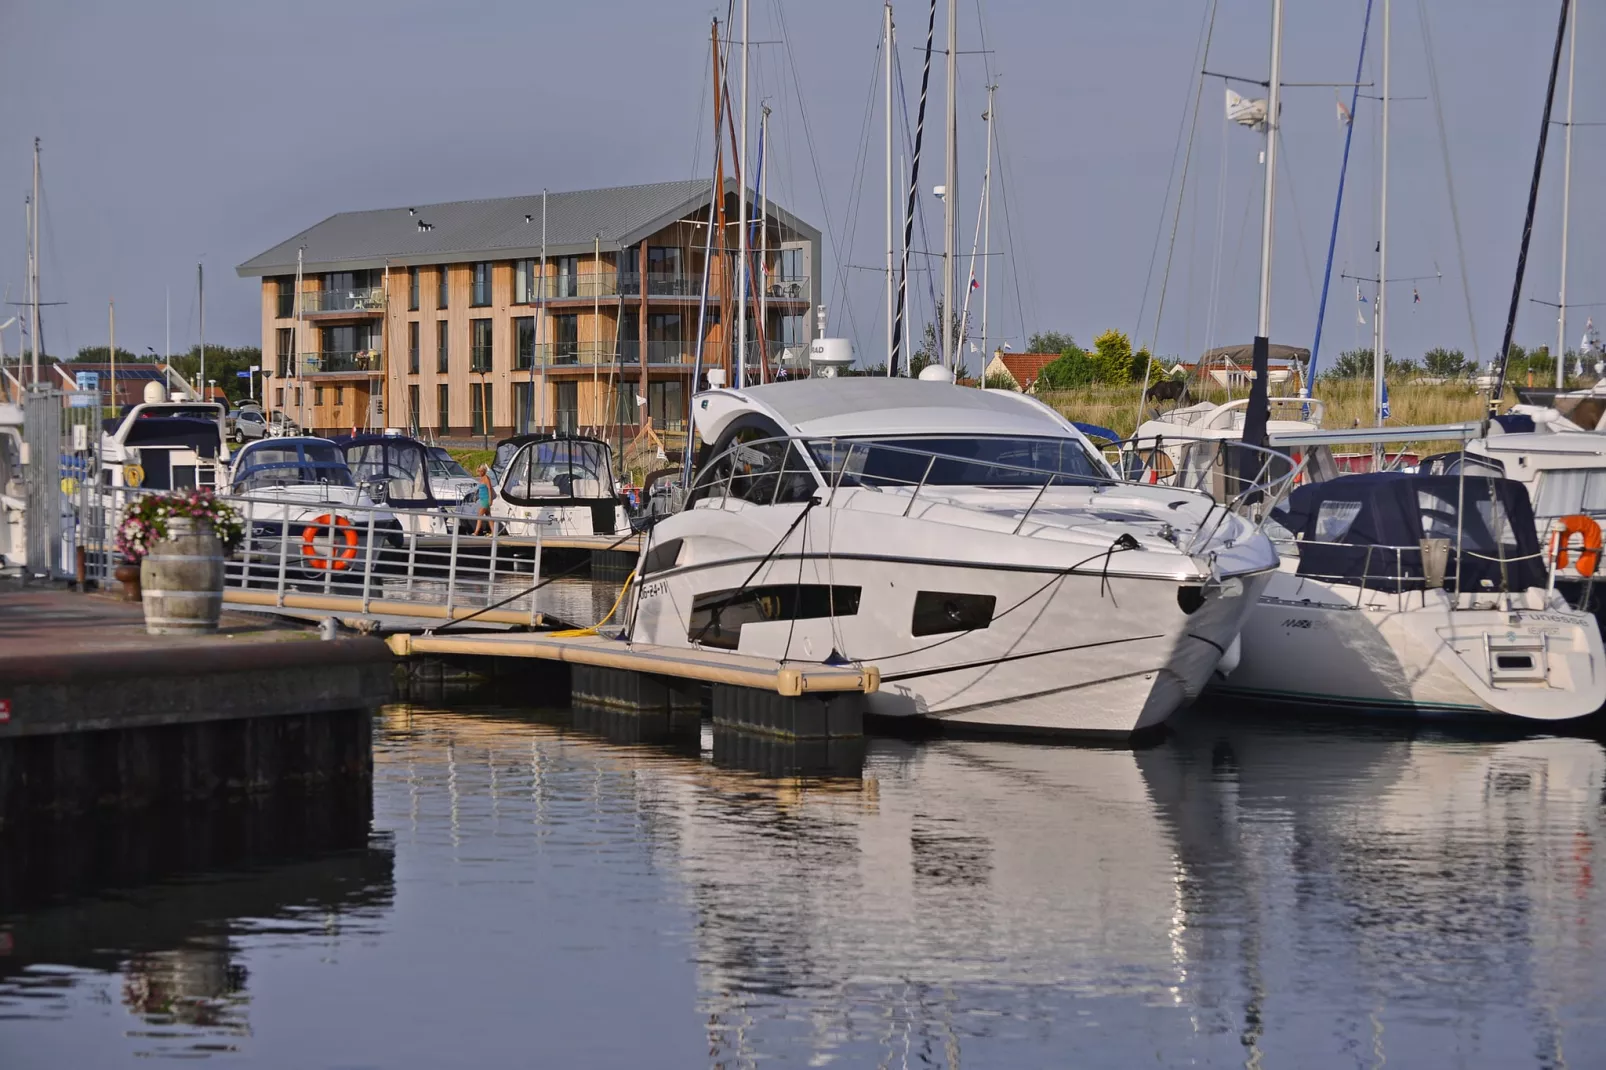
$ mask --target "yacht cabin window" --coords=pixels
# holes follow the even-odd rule
[[[1535,515],[1541,518],[1552,518],[1579,513],[1592,514],[1606,513],[1606,469],[1553,469],[1540,473],[1535,500]]]

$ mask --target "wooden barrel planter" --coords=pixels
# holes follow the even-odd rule
[[[170,517],[167,522],[168,537],[154,544],[140,564],[140,580],[145,621],[149,634],[209,633],[217,630],[221,609],[224,578],[224,559],[221,543],[209,524],[186,517]]]

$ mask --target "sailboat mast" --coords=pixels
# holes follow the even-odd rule
[[[738,205],[737,329],[737,364],[735,380],[737,388],[745,387],[747,355],[748,245],[747,177],[749,173],[748,165],[749,39],[749,12],[750,0],[742,0],[742,80],[738,172],[741,177]]]
[[[952,319],[954,304],[953,300],[956,184],[957,176],[957,0],[949,0],[948,12],[946,69],[947,77],[947,109],[944,200],[943,302],[938,327],[942,342],[941,351],[944,368],[954,370],[956,355],[953,350],[953,333],[948,320]]]
[[[758,276],[756,283],[757,329],[761,383],[770,376],[768,343],[767,316],[766,272],[768,268],[768,207],[767,190],[768,174],[767,157],[769,142],[768,127],[771,110],[768,105],[761,103],[759,146],[759,199],[758,222],[759,231]]]
[[[198,328],[200,348],[199,380],[197,386],[201,393],[201,397],[203,401],[209,400],[206,388],[206,362],[204,321],[204,266],[198,262],[198,299],[199,315]]]
[[[537,347],[541,355],[540,408],[540,420],[538,427],[542,429],[546,427],[548,383],[548,368],[546,343],[547,325],[546,291],[547,285],[547,189],[542,190],[542,227],[537,326],[538,330]],[[482,397],[482,413],[484,405]]]
[[[891,378],[896,372],[893,352],[895,344],[894,269],[895,246],[894,242],[893,129],[893,12],[890,0],[884,6],[884,16],[882,57],[885,68],[884,109],[885,127],[885,243],[886,251],[885,286],[887,362],[886,373]]]
[[[33,159],[30,238],[30,270],[31,312],[30,316],[32,369],[32,380],[35,390],[39,385],[39,360],[42,335],[40,316],[39,253],[39,207],[40,179],[40,139],[35,136]]]
[[[1565,129],[1563,189],[1563,213],[1561,236],[1561,259],[1558,304],[1558,344],[1555,352],[1556,368],[1556,386],[1558,390],[1564,388],[1566,341],[1568,245],[1568,232],[1570,220],[1570,186],[1573,132],[1573,110],[1576,52],[1578,3],[1574,3],[1571,12],[1571,28],[1569,32],[1569,67]]]
[[[1280,78],[1283,0],[1273,0],[1273,13],[1269,92],[1267,105],[1262,237],[1257,328],[1257,340],[1269,340],[1272,253],[1274,228],[1274,207],[1280,97]]]
[[[986,163],[983,186],[983,249],[981,291],[981,344],[982,384],[985,389],[985,372],[990,352],[988,338],[988,296],[989,292],[990,242],[991,173],[995,141],[994,115],[996,84],[989,84],[988,89],[988,102],[985,118],[987,130]]]
[[[109,350],[110,372],[110,395],[114,414],[118,411],[116,381],[115,313],[115,300],[109,300]]]
[[[1377,290],[1374,315],[1373,378],[1373,403],[1375,423],[1380,427],[1383,422],[1384,381],[1386,368],[1386,321],[1388,298],[1388,278],[1387,274],[1389,163],[1391,94],[1391,0],[1383,0],[1382,51],[1380,216]],[[1374,469],[1380,459],[1381,445],[1374,445]]]

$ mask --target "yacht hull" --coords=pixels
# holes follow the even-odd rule
[[[1241,659],[1233,672],[1211,684],[1211,693],[1318,706],[1338,706],[1413,715],[1440,716],[1493,715],[1554,722],[1589,715],[1606,703],[1606,668],[1600,633],[1592,615],[1544,604],[1539,591],[1516,596],[1514,609],[1453,609],[1445,591],[1387,594],[1280,572],[1274,576],[1243,625]]]

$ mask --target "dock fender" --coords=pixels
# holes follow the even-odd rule
[[[1242,639],[1241,634],[1234,638],[1219,662],[1214,672],[1219,678],[1224,679],[1230,676],[1240,663],[1242,654],[1241,644]]]

